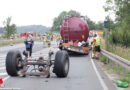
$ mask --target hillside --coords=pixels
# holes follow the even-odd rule
[[[48,27],[41,25],[31,25],[27,26],[18,26],[16,27],[17,31],[17,33],[26,32],[35,32],[42,33],[50,31],[50,27]],[[4,33],[4,28],[0,27],[0,33]]]
[[[37,32],[44,33],[42,32],[47,32],[51,29],[48,27],[47,27],[40,25],[31,25],[27,26],[19,26],[17,27],[17,31],[18,33],[25,32]]]

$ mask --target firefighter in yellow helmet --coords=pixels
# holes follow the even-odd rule
[[[46,47],[46,44],[47,40],[46,35],[43,35],[43,47]]]
[[[95,44],[96,40],[96,36],[95,34],[91,43],[92,51],[92,58],[95,58]]]
[[[101,38],[95,34],[95,43],[94,41],[95,51],[96,59],[99,59],[100,57],[100,53],[101,51],[100,46],[101,42]]]

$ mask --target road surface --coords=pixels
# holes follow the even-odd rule
[[[10,90],[13,88],[16,88],[16,90],[116,90],[116,89],[112,83],[107,77],[97,64],[96,65],[95,60],[91,59],[90,55],[70,55],[70,68],[69,73],[67,78],[57,78],[55,74],[53,73],[51,73],[51,77],[49,78],[42,77],[36,76],[26,76],[25,78],[21,77],[11,77],[6,74],[5,65],[5,59],[7,51],[11,49],[19,49],[20,51],[24,50],[24,44],[20,44],[10,47],[3,47],[5,48],[0,51],[0,77],[3,78],[4,82],[5,88],[7,88]],[[46,58],[47,54],[47,53],[50,49],[48,48],[43,48],[42,44],[41,42],[37,42],[34,47],[35,47],[33,51],[33,58],[38,58],[41,54],[39,53],[42,53]],[[53,47],[50,48],[55,52],[59,49],[55,47],[57,46],[53,44]]]

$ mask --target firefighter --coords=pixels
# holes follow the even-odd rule
[[[96,59],[99,59],[100,57],[101,48],[100,50],[101,38],[100,37],[96,35],[95,41],[96,39],[95,46]]]
[[[95,34],[91,43],[92,51],[92,58],[95,58],[96,57],[95,53],[95,49],[96,37],[98,35]]]
[[[92,58],[95,58],[95,52],[94,48],[95,48],[92,40],[91,45],[92,49],[92,53],[90,54],[92,54]]]
[[[47,36],[47,40],[48,46],[49,48],[51,44],[51,38],[48,34]]]
[[[46,47],[46,44],[47,40],[46,35],[43,35],[43,47]]]

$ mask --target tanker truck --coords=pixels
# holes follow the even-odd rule
[[[62,25],[61,24],[60,34],[62,39],[60,43],[59,47],[61,50],[65,50],[69,52],[73,52],[83,54],[88,54],[89,52],[89,45],[87,41],[89,34],[89,29],[86,21],[84,17],[82,16],[78,16],[68,17],[67,15],[67,18],[65,18]]]

